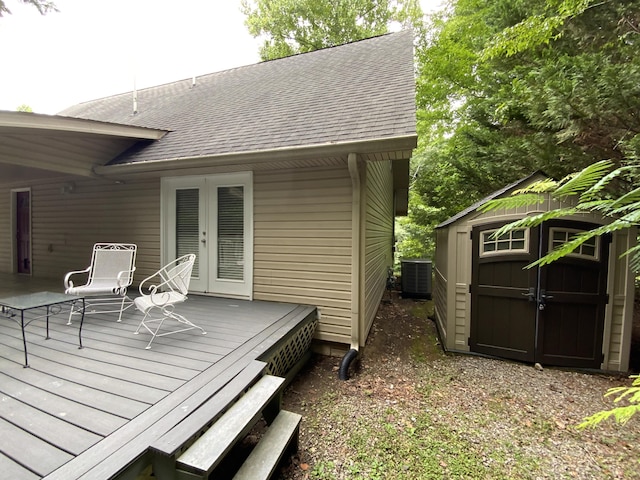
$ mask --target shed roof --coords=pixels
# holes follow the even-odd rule
[[[532,181],[535,177],[546,178],[548,177],[543,171],[537,171],[532,174],[508,185],[494,192],[441,223],[435,227],[437,229],[447,227],[475,212],[484,204],[491,200],[502,196]]]
[[[59,115],[159,129],[170,130],[163,138],[126,152],[109,163],[113,165],[206,157],[273,150],[310,145],[320,146],[344,143],[416,137],[415,100],[415,85],[413,67],[413,36],[411,31],[402,31],[348,44],[197,77],[195,81],[188,79],[137,91],[137,113],[133,114],[133,92],[126,93],[83,103],[64,110]]]

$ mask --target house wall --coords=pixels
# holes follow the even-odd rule
[[[254,173],[254,298],[258,300],[293,302],[314,305],[319,308],[321,318],[315,338],[330,342],[349,343],[351,336],[351,182],[347,166],[342,167],[294,169]]]
[[[321,318],[315,338],[327,342],[348,345],[351,340],[351,322],[352,186],[348,168],[345,164],[340,166],[315,167],[254,172],[254,298],[258,300],[292,302],[318,306]],[[10,226],[10,188],[32,188],[33,250],[33,273],[35,277],[60,279],[60,285],[67,271],[84,269],[89,265],[92,245],[95,241],[133,243],[138,245],[136,281],[156,271],[161,262],[160,223],[160,178],[131,179],[120,185],[104,179],[61,178],[51,182],[41,181],[3,187],[0,191],[0,221]],[[364,295],[366,301],[360,332],[363,343],[371,326],[386,284],[387,267],[392,265],[393,219],[393,187],[390,161],[368,163],[365,197],[372,204],[366,210],[365,232]],[[0,271],[11,273],[11,251],[10,234],[6,227],[0,234]],[[74,193],[62,194],[62,186],[72,180],[75,185]]]
[[[32,276],[42,278],[60,279],[61,290],[65,274],[72,270],[81,270],[90,265],[93,243],[100,242],[136,243],[139,247],[136,275],[137,280],[154,272],[160,266],[160,180],[138,180],[116,185],[112,182],[92,179],[72,178],[60,178],[52,182],[37,181],[0,188],[0,220],[5,227],[0,242],[0,271],[10,273],[12,268],[10,231],[11,215],[10,201],[12,188],[31,187],[32,242]],[[62,194],[62,186],[72,181],[75,186],[73,193]]]
[[[364,287],[365,307],[362,330],[360,337],[361,346],[363,345],[371,328],[385,288],[388,268],[393,267],[394,219],[394,198],[392,165],[390,161],[367,162],[366,189],[366,205],[365,232]]]

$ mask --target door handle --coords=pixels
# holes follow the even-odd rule
[[[527,299],[531,302],[535,301],[535,296],[536,298],[535,291],[535,287],[529,287],[529,289],[527,293],[522,293],[520,294],[529,298]]]

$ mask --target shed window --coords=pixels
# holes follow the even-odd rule
[[[568,256],[588,259],[593,260],[598,260],[599,244],[599,237],[592,237],[579,246],[571,253]],[[573,239],[575,235],[582,232],[582,230],[557,228],[552,228],[550,231],[550,249],[552,250],[560,247],[564,244]]]
[[[497,230],[487,230],[482,232],[480,250],[480,255],[507,254],[511,252],[516,253],[528,252],[528,229],[518,229],[496,236]]]

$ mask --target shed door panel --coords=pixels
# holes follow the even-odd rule
[[[528,232],[526,253],[504,247],[504,251],[482,253],[482,234],[498,229],[501,224],[482,225],[473,229],[473,257],[471,297],[471,335],[469,344],[471,351],[522,361],[539,362],[543,364],[581,368],[599,368],[602,360],[602,341],[603,337],[608,256],[608,241],[601,237],[580,251],[540,268],[523,269],[562,242],[562,233],[568,239],[576,232],[592,228],[588,224],[564,221],[549,223]]]
[[[474,352],[525,361],[533,361],[535,349],[535,309],[531,308],[532,302],[529,295],[531,288],[536,286],[536,273],[523,268],[536,259],[530,251],[532,243],[537,245],[537,230],[528,233],[525,249],[513,249],[514,242],[508,245],[496,246],[494,251],[481,255],[477,254],[482,248],[482,238],[503,224],[491,224],[473,229],[472,238],[474,257],[472,275],[471,306],[472,312],[470,347]]]
[[[584,368],[599,368],[602,361],[602,344],[605,310],[607,299],[606,288],[608,257],[608,237],[594,239],[592,247],[584,247],[583,251],[560,259],[540,269],[541,299],[542,308],[538,308],[539,337],[536,358],[539,363]],[[591,228],[591,225],[580,223],[555,222],[544,225],[542,256],[552,248],[554,233],[565,232],[570,233]]]

